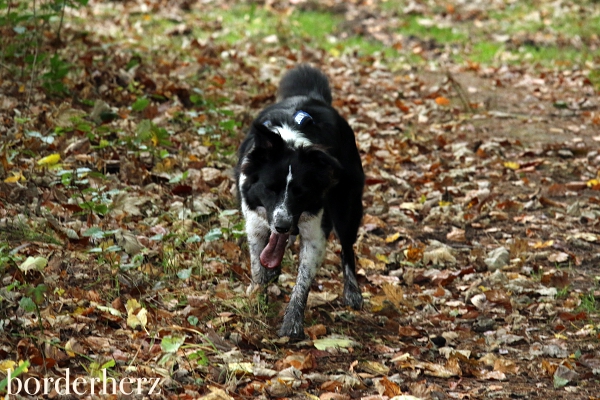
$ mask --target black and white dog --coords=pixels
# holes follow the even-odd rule
[[[353,248],[362,216],[362,198],[364,175],[353,131],[349,125],[331,105],[332,98],[327,77],[317,69],[302,64],[286,73],[280,83],[276,104],[269,106],[258,115],[240,148],[236,174],[238,194],[245,220],[250,254],[253,288],[264,286],[275,279],[281,271],[281,262],[287,245],[298,233],[301,239],[300,262],[297,278],[279,335],[300,338],[304,336],[303,325],[304,312],[311,284],[325,256],[327,239],[332,228],[341,242],[344,279],[344,300],[347,305],[359,310],[363,301],[357,282],[355,271],[355,256]]]

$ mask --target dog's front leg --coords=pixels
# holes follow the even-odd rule
[[[321,212],[315,216],[300,221],[299,228],[301,239],[300,262],[296,284],[292,292],[291,298],[284,315],[283,324],[279,331],[279,336],[288,336],[294,338],[304,338],[303,323],[304,313],[311,284],[316,274],[317,269],[321,264],[325,256],[326,248],[326,239],[321,226],[321,222],[323,213]]]
[[[246,221],[245,226],[249,248],[251,267],[252,283],[248,289],[248,293],[263,287],[276,278],[280,272],[280,268],[269,269],[262,266],[260,260],[260,255],[267,244],[269,239],[270,231],[266,217],[266,213],[247,209],[247,207],[243,207],[243,213]]]

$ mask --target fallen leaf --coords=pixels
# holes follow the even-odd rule
[[[443,106],[448,106],[450,105],[450,101],[449,99],[442,96],[440,96],[435,99],[435,103],[438,105]]]
[[[55,153],[44,157],[37,162],[38,165],[43,166],[51,166],[56,164],[60,161],[61,157],[59,153]]]
[[[398,232],[395,233],[391,235],[388,235],[385,240],[386,243],[392,243],[399,239],[400,235],[400,233]]]
[[[127,314],[127,324],[130,328],[134,329],[138,327],[145,329],[147,322],[147,309],[143,308],[137,300],[132,298],[128,300],[126,306]]]
[[[39,256],[37,257],[28,257],[23,263],[19,265],[19,268],[22,272],[27,273],[30,271],[43,271],[46,266],[47,266],[48,262],[46,258]]]
[[[305,328],[305,331],[312,340],[314,340],[320,337],[325,335],[327,332],[327,328],[322,324],[318,324]],[[300,369],[302,368],[297,368]]]
[[[452,255],[451,250],[448,246],[443,246],[429,250],[425,250],[423,254],[423,264],[427,265],[431,263],[431,264],[436,265],[443,265],[447,263],[454,264],[456,263],[456,258]]]
[[[465,230],[454,227],[452,227],[452,230],[446,236],[447,239],[452,241],[461,242],[465,242],[466,240],[465,234]]]
[[[506,161],[508,162],[504,162],[503,165],[504,167],[513,170],[517,170],[520,168],[520,164],[516,162]]]
[[[343,349],[351,347],[355,347],[359,345],[357,342],[350,338],[334,334],[324,338],[315,340],[314,339],[313,344],[318,350],[337,349]]]

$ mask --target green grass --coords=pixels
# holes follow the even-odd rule
[[[474,44],[470,56],[467,58],[471,61],[477,62],[485,64],[492,64],[497,59],[500,54],[504,49],[504,45],[498,43],[486,41],[482,41]]]
[[[596,69],[596,70],[591,71],[588,77],[594,86],[597,90],[600,90],[600,70]]]
[[[423,17],[415,16],[409,16],[400,28],[399,33],[404,34],[402,35],[415,37],[421,40],[433,40],[440,44],[453,44],[462,43],[467,40],[468,36],[463,32],[459,30],[459,26],[457,23],[454,28],[440,27],[435,24],[428,26],[428,24],[423,22]]]
[[[261,43],[265,38],[275,35],[278,41],[278,45],[286,45],[297,48],[305,44],[326,50],[334,55],[338,55],[349,52],[357,52],[359,56],[380,53],[386,56],[393,57],[398,55],[397,51],[379,42],[355,35],[343,35],[339,28],[344,22],[343,16],[321,11],[295,11],[288,17],[279,16],[262,8],[241,4],[237,4],[227,11],[221,10],[200,17],[207,21],[222,20],[223,31],[212,32],[208,30],[198,30],[198,36],[204,38],[211,36],[217,40],[233,45],[243,40],[249,40],[255,43]]]
[[[445,16],[446,6],[437,6],[430,8],[427,14],[405,15],[403,11],[408,2],[404,0],[389,0],[380,5],[385,11],[394,11],[400,22],[397,33],[410,40],[425,42],[432,41],[435,45],[451,49],[450,55],[455,62],[462,63],[469,61],[487,65],[515,64],[526,63],[551,68],[568,69],[592,60],[600,61],[600,49],[590,50],[587,45],[595,40],[600,22],[600,3],[590,0],[585,2],[590,11],[586,14],[576,13],[555,13],[552,3],[546,0],[517,2],[489,10],[484,8],[482,14],[476,18],[477,24],[470,20],[453,20]],[[232,46],[245,41],[254,44],[258,50],[280,46],[299,48],[304,45],[325,50],[335,57],[353,53],[359,58],[374,55],[382,58],[392,66],[397,65],[421,65],[425,62],[437,62],[437,58],[424,59],[428,54],[417,55],[409,48],[398,50],[371,38],[354,34],[351,28],[344,28],[344,15],[324,11],[308,11],[295,9],[290,15],[279,15],[255,4],[234,3],[228,8],[210,7],[203,13],[195,11],[189,14],[187,25],[193,27],[193,36],[205,40],[209,39]],[[165,48],[178,53],[186,37],[165,35],[166,31],[177,24],[173,21],[149,15],[137,14],[134,19],[139,20],[147,33],[140,37],[140,44],[161,55]],[[581,48],[572,47],[569,42],[576,37],[581,38]],[[600,86],[600,77],[595,74],[589,78],[596,86]],[[510,39],[505,43],[497,41],[499,35]],[[449,21],[449,25],[441,25],[441,21]],[[189,57],[184,50],[181,58]],[[437,21],[430,25],[426,20]],[[271,42],[276,37],[276,43]]]
[[[402,22],[399,32],[406,37],[413,37],[420,40],[433,40],[439,45],[450,45],[460,48],[451,55],[456,62],[472,61],[490,65],[529,63],[554,68],[571,68],[591,60],[600,60],[600,49],[590,50],[590,43],[597,42],[598,26],[600,26],[600,2],[593,0],[579,2],[585,12],[556,11],[554,3],[550,0],[526,1],[514,2],[501,8],[482,8],[482,13],[476,17],[477,24],[470,20],[453,20],[448,27],[440,26],[441,22],[448,20],[446,6],[430,7],[425,14],[405,15],[403,11],[409,3],[405,0],[390,0],[382,3],[382,8],[388,12],[393,11]],[[423,26],[421,19],[427,19],[440,22],[431,26]],[[499,42],[496,38],[504,35],[510,39],[506,44]],[[571,40],[581,41],[580,49],[570,44]],[[599,79],[594,76],[590,79],[597,83]],[[461,6],[449,1],[459,10]],[[518,45],[519,40],[523,41],[524,45]],[[564,5],[570,7],[572,3]]]
[[[590,292],[590,293],[583,295],[581,299],[581,303],[578,309],[586,312],[590,314],[598,312],[600,308],[600,304],[596,299],[593,292]]]

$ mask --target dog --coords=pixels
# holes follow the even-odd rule
[[[343,296],[345,303],[355,309],[361,309],[363,301],[355,273],[355,256],[353,248],[363,214],[362,197],[365,178],[353,131],[347,122],[332,106],[332,96],[327,77],[317,69],[304,64],[288,71],[280,81],[276,102],[263,110],[253,122],[239,149],[239,160],[235,169],[238,198],[244,218],[250,255],[252,282],[249,291],[265,286],[276,279],[281,271],[281,263],[286,247],[295,240],[296,235],[300,235],[300,249],[298,275],[278,333],[280,337],[304,338],[303,322],[304,313],[311,284],[325,256],[327,239],[332,229],[341,243],[344,284]]]

